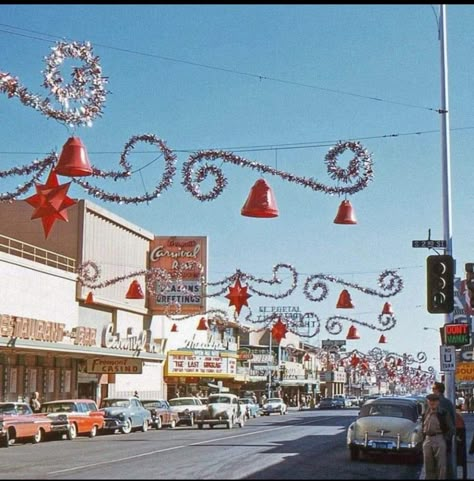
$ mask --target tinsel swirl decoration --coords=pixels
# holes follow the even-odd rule
[[[165,142],[152,134],[143,134],[141,135],[132,136],[126,144],[120,158],[119,163],[123,170],[121,171],[104,171],[99,169],[93,168],[92,177],[111,178],[115,181],[121,179],[127,179],[131,177],[132,173],[132,169],[130,164],[127,159],[128,155],[132,152],[138,142],[142,142],[150,144],[158,148],[163,156],[165,164],[165,169],[161,181],[157,184],[152,192],[141,196],[125,196],[114,193],[109,193],[102,189],[92,185],[87,181],[77,178],[72,180],[85,189],[89,195],[100,198],[102,201],[106,201],[124,204],[148,202],[158,197],[161,193],[172,185],[172,181],[176,171],[176,156],[170,148],[168,148]]]
[[[93,55],[91,44],[87,42],[83,43],[75,42],[70,43],[59,42],[51,48],[52,53],[45,58],[46,66],[44,74],[43,86],[49,89],[51,93],[61,105],[61,110],[53,108],[50,98],[42,98],[29,92],[26,87],[21,86],[17,78],[8,73],[0,72],[0,92],[6,93],[9,98],[16,97],[26,106],[31,107],[49,117],[71,126],[85,125],[91,126],[94,119],[101,115],[107,92],[105,88],[107,78],[102,76],[102,69],[99,62],[99,58]],[[81,67],[74,67],[71,74],[72,82],[64,85],[64,80],[58,68],[66,58],[80,59],[85,65]],[[77,107],[71,107],[69,101],[77,102]]]
[[[182,171],[183,177],[182,183],[187,191],[201,201],[208,201],[213,200],[219,196],[227,185],[227,180],[221,169],[214,165],[206,163],[202,165],[194,171],[195,165],[202,161],[220,161],[233,164],[240,167],[247,167],[259,172],[273,175],[306,188],[332,195],[337,194],[351,195],[367,187],[368,183],[373,177],[373,164],[370,153],[358,142],[340,141],[334,147],[330,149],[325,158],[328,172],[332,179],[345,184],[352,184],[345,187],[335,186],[328,186],[316,181],[311,177],[300,177],[284,171],[278,170],[263,164],[243,158],[231,152],[219,150],[209,150],[199,151],[190,155],[187,162],[183,165]],[[347,170],[337,166],[337,157],[347,149],[351,150],[355,155],[348,165]],[[215,184],[211,191],[206,194],[201,193],[199,186],[209,175],[214,176]]]
[[[391,297],[401,292],[403,288],[403,281],[396,270],[384,270],[379,277],[378,283],[382,290],[388,292],[383,292],[370,288],[361,286],[355,283],[347,282],[340,278],[331,275],[321,274],[315,274],[307,277],[303,289],[306,298],[315,302],[319,302],[323,300],[327,297],[329,290],[326,284],[318,279],[336,283],[356,289],[366,294],[373,295],[383,298]],[[313,291],[322,291],[316,295]]]
[[[326,322],[325,326],[328,332],[334,335],[339,334],[342,330],[342,321],[346,321],[367,327],[374,330],[382,331],[386,331],[392,329],[397,324],[396,318],[392,315],[386,315],[380,314],[378,317],[378,321],[382,327],[378,327],[374,325],[369,323],[344,316],[337,315],[329,317]]]

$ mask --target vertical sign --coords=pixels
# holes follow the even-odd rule
[[[167,314],[171,313],[198,314],[206,310],[206,304],[205,289],[203,285],[203,279],[207,277],[207,237],[203,236],[195,237],[188,237],[176,236],[170,237],[156,236],[150,245],[150,268],[156,268],[157,273],[152,294],[148,293],[149,297],[149,307],[153,314]]]
[[[455,346],[451,346],[441,345],[440,348],[440,371],[455,371],[456,366],[455,365],[455,360],[456,350]]]

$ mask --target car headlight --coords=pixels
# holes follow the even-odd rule
[[[117,415],[118,419],[123,420],[125,419],[125,414],[123,413],[121,413]]]

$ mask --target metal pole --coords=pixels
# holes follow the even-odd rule
[[[448,82],[447,47],[446,20],[446,5],[440,4],[439,28],[441,71],[441,104],[440,108],[441,122],[441,145],[443,196],[443,215],[444,237],[447,243],[446,250],[446,254],[453,256],[452,236],[451,207],[451,184],[450,161],[450,138],[449,115]],[[446,396],[455,406],[455,372],[451,371],[445,371],[445,378]],[[457,478],[456,471],[455,458],[456,446],[453,439],[450,459],[448,461],[452,468],[453,479]],[[449,324],[453,322],[452,314],[445,314],[445,320],[444,324]]]
[[[269,361],[268,382],[268,396],[266,397],[270,398],[271,396],[271,390],[272,370],[273,365],[272,344],[272,331],[270,327],[269,332]]]

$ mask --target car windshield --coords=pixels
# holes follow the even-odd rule
[[[250,404],[252,401],[250,399],[246,398],[241,398],[240,401],[242,404]]]
[[[16,414],[17,412],[16,408],[14,404],[2,404],[4,405],[0,405],[0,413],[3,414]]]
[[[267,401],[267,403],[280,403],[283,401],[279,398],[269,398]]]
[[[129,400],[117,399],[105,399],[102,404],[103,409],[104,408],[109,407],[122,407],[126,408],[130,406],[130,402]]]
[[[161,407],[161,403],[158,401],[148,400],[143,400],[142,403],[145,407]]]
[[[74,406],[72,403],[54,403],[50,404],[44,403],[41,407],[41,412],[45,413],[66,412],[73,412],[75,411]]]
[[[198,404],[197,399],[191,398],[175,398],[168,401],[171,406],[179,406],[194,405]]]
[[[415,422],[417,418],[417,410],[414,406],[406,405],[389,404],[373,403],[369,403],[362,406],[360,412],[359,417],[378,416],[401,418],[408,419]]]
[[[208,404],[221,403],[231,403],[231,399],[229,397],[223,396],[210,396],[208,402]]]

